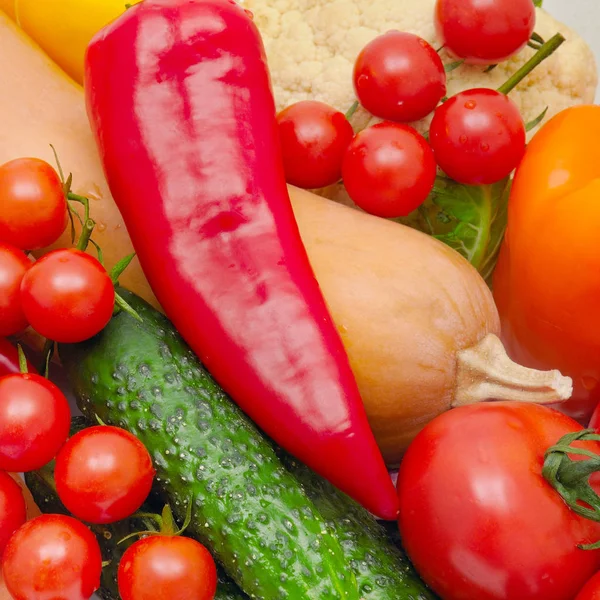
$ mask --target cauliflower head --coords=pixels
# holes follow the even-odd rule
[[[278,110],[300,100],[313,99],[325,101],[345,113],[355,101],[352,78],[354,61],[364,46],[379,35],[393,29],[411,32],[438,46],[433,19],[435,0],[245,0],[243,4],[254,13],[256,23],[263,37],[272,76],[274,93]],[[561,31],[567,40],[551,57],[533,71],[510,95],[519,107],[526,122],[534,119],[548,106],[548,118],[573,104],[593,103],[597,84],[597,72],[593,52],[581,37],[541,9],[537,9],[536,32],[546,39]],[[462,66],[448,74],[448,96],[473,87],[499,88],[535,51],[527,47],[521,53],[486,74],[481,66]],[[352,120],[357,129],[377,121],[361,107]],[[430,117],[413,125],[422,132],[428,128]],[[447,63],[453,60],[442,51],[442,59]]]

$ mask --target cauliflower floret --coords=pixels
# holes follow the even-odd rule
[[[433,16],[435,0],[245,0],[243,4],[253,11],[257,25],[263,36],[272,76],[275,99],[279,110],[299,100],[316,99],[326,102],[345,112],[355,100],[352,81],[353,64],[358,54],[367,43],[380,34],[393,29],[411,32],[419,35],[437,47]],[[560,31],[567,40],[556,53],[533,71],[510,95],[519,107],[526,122],[532,120],[549,106],[548,117],[572,105],[593,102],[597,83],[597,73],[593,53],[582,38],[541,9],[537,10],[536,30],[545,40]],[[521,53],[486,74],[483,67],[463,65],[448,75],[448,94],[452,95],[467,88],[480,87],[497,88],[533,54],[534,50],[526,47]],[[352,120],[358,128],[377,121],[361,108]],[[422,132],[428,128],[430,117],[413,125]],[[442,52],[444,63],[453,61]]]

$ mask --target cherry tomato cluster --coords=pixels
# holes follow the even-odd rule
[[[428,42],[410,32],[390,31],[369,43],[358,56],[354,68],[354,87],[359,104],[383,122],[355,134],[349,120],[354,111],[345,114],[321,102],[303,101],[286,108],[277,116],[287,183],[308,189],[323,188],[343,180],[349,196],[359,207],[374,215],[391,218],[405,216],[420,206],[432,191],[438,167],[449,177],[465,185],[493,184],[508,176],[517,166],[525,151],[526,127],[518,108],[504,92],[487,89],[471,89],[446,99],[446,69],[438,53]],[[488,0],[437,0],[435,19],[438,35],[448,53],[468,63],[491,65],[508,58],[523,48],[531,38],[535,21],[535,7],[532,0]],[[428,140],[407,124],[424,118],[434,112]]]
[[[61,176],[47,162],[25,157],[0,166],[0,552],[4,581],[13,599],[24,600],[41,597],[86,600],[99,588],[102,565],[101,549],[95,536],[84,523],[106,524],[124,520],[139,510],[149,494],[155,474],[149,453],[137,438],[124,430],[104,425],[88,428],[70,437],[71,413],[67,399],[57,386],[39,374],[5,337],[20,333],[29,326],[53,343],[77,343],[96,335],[108,323],[114,311],[116,295],[113,280],[99,260],[84,251],[91,238],[91,220],[84,219],[78,248],[52,250],[34,262],[27,252],[42,249],[56,242],[69,223],[71,193]],[[168,531],[136,542],[124,554],[119,571],[119,589],[123,600],[176,597],[183,584],[197,600],[212,600],[216,589],[216,565],[207,550],[197,542],[176,536],[172,526]],[[56,493],[72,516],[44,515],[27,522],[26,504],[21,487],[9,473],[36,471],[55,459]],[[160,567],[163,560],[174,567],[166,571]],[[83,203],[89,211],[86,198],[74,197]]]
[[[101,330],[111,318],[115,301],[114,285],[108,273],[96,258],[77,249],[59,249],[50,252],[34,263],[27,256],[26,251],[42,249],[56,242],[67,226],[69,211],[64,185],[56,171],[47,162],[32,158],[22,158],[0,165],[0,336],[9,336],[19,333],[30,325],[42,336],[57,342],[74,343],[90,338]]]

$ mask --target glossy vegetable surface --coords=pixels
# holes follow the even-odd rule
[[[9,336],[20,332],[27,327],[28,323],[22,307],[20,292],[21,284],[26,272],[31,267],[31,262],[23,252],[16,247],[0,242],[0,336]]]
[[[394,218],[407,215],[420,206],[432,190],[436,174],[436,165],[433,153],[425,138],[410,126],[388,122],[383,122],[367,128],[356,135],[345,154],[342,171],[345,187],[353,201],[366,212],[383,217]]]
[[[85,522],[92,523],[112,523],[129,517],[140,508],[150,492],[154,476],[151,458],[147,450],[135,436],[120,428],[104,426],[98,426],[86,429],[70,438],[56,458],[55,476],[58,495],[65,506],[74,516]]]
[[[355,90],[360,103],[372,114],[382,119],[399,122],[409,122],[421,119],[433,111],[446,92],[446,75],[442,61],[436,51],[427,41],[411,33],[396,31],[390,31],[370,42],[360,53],[355,63],[353,77]]]
[[[494,293],[502,321],[503,340],[513,359],[536,368],[556,367],[574,379],[574,393],[572,399],[559,408],[578,419],[588,420],[600,399],[600,317],[597,307],[600,296],[600,278],[590,275],[600,271],[600,248],[597,235],[597,224],[600,220],[600,146],[593,141],[600,132],[600,106],[587,106],[568,109],[552,119],[535,135],[516,174],[509,203],[508,228],[494,279]]]
[[[391,519],[397,514],[397,498],[368,423],[357,386],[343,346],[315,278],[298,231],[285,184],[274,106],[262,40],[248,13],[234,2],[218,0],[148,0],[133,7],[93,39],[87,54],[86,89],[89,115],[115,201],[122,213],[143,269],[165,312],[217,380],[250,417],[273,439],[379,516]],[[114,86],[114,65],[118,65],[120,87]]]
[[[457,408],[437,418],[422,431],[408,450],[399,472],[398,487],[401,507],[399,525],[404,546],[421,575],[444,600],[571,600],[600,565],[600,551],[581,550],[577,545],[593,543],[600,539],[600,524],[576,515],[542,476],[542,467],[547,449],[568,433],[582,429],[575,421],[556,411],[532,404],[499,402]],[[596,453],[600,451],[599,443],[586,442],[586,447]]]
[[[277,115],[286,182],[307,189],[324,187],[338,182],[341,178],[342,163],[345,152],[354,136],[353,128],[344,114],[324,103],[315,101],[305,101],[289,106]]]
[[[70,424],[70,410],[67,400],[58,387],[43,377],[33,374],[15,374],[0,378],[0,469],[15,472],[25,472],[38,469],[55,457],[67,438]]]
[[[15,531],[25,523],[27,514],[25,500],[21,488],[10,475],[4,472],[0,472],[0,558],[10,538]]]
[[[0,196],[2,200],[2,211],[0,215],[0,241],[11,244],[23,250],[33,250],[46,247],[53,243],[61,236],[67,224],[67,205],[62,185],[57,173],[48,163],[36,158],[20,158],[0,166]]]
[[[532,35],[536,19],[536,14],[533,0],[437,0],[435,14],[436,29],[441,42],[451,54],[475,64],[492,64],[504,61],[523,48],[527,43]]]
[[[100,548],[94,534],[83,524],[73,518],[62,515],[42,515],[24,524],[11,539],[4,553],[2,568],[5,583],[14,600],[27,600],[47,598],[54,600],[88,600],[92,594],[99,586],[102,563]]]
[[[119,590],[122,600],[183,600],[190,598],[197,600],[213,600],[217,586],[217,573],[214,561],[209,552],[201,544],[189,538],[174,536],[150,536],[138,541],[128,548],[121,560],[118,574]]]
[[[600,573],[598,573],[592,577],[580,592],[577,596],[575,600],[600,600]]]
[[[57,342],[74,343],[88,339],[99,332],[108,322],[112,315],[115,303],[115,296],[113,282],[103,266],[95,258],[76,249],[62,249],[46,254],[31,267],[23,279],[21,290],[21,301],[25,315],[29,323],[40,335]]]

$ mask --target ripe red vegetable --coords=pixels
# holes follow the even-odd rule
[[[449,177],[463,184],[475,185],[496,183],[506,177],[517,167],[525,152],[526,142],[525,124],[518,108],[510,98],[504,94],[490,89],[473,89],[458,94],[449,99],[436,110],[430,128],[430,143],[439,166]]]
[[[491,64],[504,61],[522,49],[528,42],[533,32],[536,18],[535,7],[532,0],[437,0],[435,12],[435,24],[440,41],[451,54],[473,64]]]
[[[155,473],[149,453],[140,441],[130,433],[120,428],[105,426],[96,426],[84,430],[71,437],[56,457],[55,477],[57,493],[65,506],[74,516],[85,522],[106,524],[126,519],[139,509],[149,494]]]
[[[90,596],[99,588],[102,565],[101,552],[95,535],[84,525],[71,517],[60,515],[43,515],[24,524],[14,535],[7,546],[3,559],[2,570],[6,587],[14,600],[89,600]]]
[[[600,600],[600,572],[593,576],[580,592],[574,600]]]
[[[21,488],[7,473],[0,472],[0,558],[10,538],[15,531],[25,523],[27,516],[26,505]]]
[[[583,430],[575,421],[559,412],[539,405],[516,402],[494,402],[461,407],[445,413],[427,425],[410,446],[400,467],[398,485],[400,504],[399,526],[404,547],[424,580],[445,600],[570,600],[600,567],[600,551],[582,550],[577,545],[600,541],[600,523],[584,518],[573,511],[542,475],[545,452],[565,435]],[[599,442],[576,442],[577,446],[599,453]]]
[[[185,537],[160,535],[148,537],[137,542],[127,549],[120,562],[118,573],[118,583],[120,596],[124,600],[176,600],[186,598],[197,600],[213,600],[217,585],[217,574],[215,562],[206,548],[194,540]]]
[[[0,336],[8,336],[16,334],[26,328],[28,323],[22,308],[20,296],[20,288],[24,275],[31,266],[31,262],[23,252],[17,248],[0,242]]]
[[[174,2],[147,0],[135,5],[95,37],[87,50],[85,87],[89,115],[112,194],[126,224],[145,275],[169,318],[222,386],[258,426],[290,452],[378,515],[392,519],[397,513],[397,497],[369,425],[349,360],[311,268],[293,213],[285,181],[274,102],[262,39],[250,16],[235,1],[193,0]]]
[[[354,135],[353,128],[343,113],[324,103],[315,101],[304,101],[293,104],[282,111],[277,116],[286,181],[298,187],[309,189],[324,187],[337,182],[341,179],[342,162],[344,154]]]
[[[113,313],[115,298],[114,286],[110,277],[104,268],[94,257],[75,249],[60,249],[47,254],[34,264],[23,279],[21,290],[21,300],[24,312],[29,323],[40,335],[60,343],[76,343],[89,339],[101,331],[109,321]]]
[[[0,469],[13,472],[26,472],[39,469],[53,459],[68,437],[71,415],[69,405],[64,395],[53,383],[36,374],[15,374],[0,378]]]
[[[433,111],[446,92],[446,75],[442,61],[433,47],[423,39],[413,34],[399,31],[391,31],[376,38],[363,49],[355,63],[354,72],[354,88],[360,103],[372,114],[383,119],[400,122],[408,122],[422,119]]]
[[[355,137],[346,154],[343,165],[343,176],[346,189],[353,201],[365,211],[378,216],[391,218],[407,215],[423,203],[433,188],[436,175],[436,165],[433,153],[425,138],[410,126],[384,122],[363,130]]]
[[[19,357],[17,348],[11,344],[8,340],[0,337],[0,378],[6,375],[20,373]],[[28,362],[27,364],[29,372],[35,372],[34,367]]]
[[[25,250],[34,250],[49,246],[61,236],[67,224],[67,205],[62,184],[55,170],[46,162],[36,158],[21,158],[0,166],[0,242],[4,242]]]

